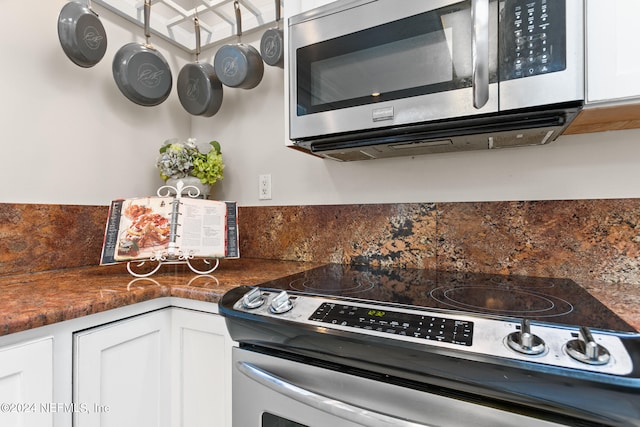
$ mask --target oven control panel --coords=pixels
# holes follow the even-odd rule
[[[448,318],[429,314],[419,315],[399,312],[379,307],[375,308],[341,304],[329,303],[325,302],[321,304],[315,312],[310,316],[309,320],[372,331],[402,336],[407,336],[440,342],[450,343],[465,346],[471,346],[473,339],[473,321]]]
[[[319,333],[339,331],[407,342],[457,351],[599,373],[618,375],[629,375],[633,370],[633,362],[620,337],[615,334],[575,327],[544,323],[532,324],[524,319],[520,322],[486,317],[465,313],[454,313],[400,306],[390,306],[368,301],[345,301],[305,294],[291,295],[285,291],[275,291],[253,288],[234,303],[233,310],[278,321],[318,328]]]

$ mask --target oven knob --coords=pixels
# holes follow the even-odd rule
[[[281,314],[287,312],[293,308],[293,304],[287,292],[283,291],[276,295],[273,299],[271,303],[270,309],[272,313],[277,314]]]
[[[245,294],[242,298],[242,304],[245,308],[250,309],[258,308],[264,304],[265,300],[259,288],[256,287],[251,290]]]
[[[610,358],[609,351],[604,347],[596,343],[590,331],[587,327],[581,327],[579,337],[576,339],[570,340],[566,345],[566,351],[572,358],[580,362],[592,365],[603,365],[609,362]]]
[[[520,353],[531,355],[538,355],[543,353],[546,347],[544,341],[537,336],[531,333],[530,326],[530,321],[527,319],[522,319],[520,331],[517,331],[509,334],[507,338],[507,343],[510,348]]]

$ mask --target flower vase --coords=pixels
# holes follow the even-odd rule
[[[187,197],[207,199],[211,191],[211,186],[207,184],[202,183],[199,178],[191,176],[180,178],[170,178],[166,180],[166,185],[170,186],[181,192],[181,196],[185,196]],[[174,195],[174,192],[170,193]]]

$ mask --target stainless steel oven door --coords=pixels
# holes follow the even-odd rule
[[[470,426],[505,427],[554,426],[558,424],[439,394],[418,390],[355,375],[332,370],[239,348],[233,348],[233,427],[353,427],[357,426],[376,427],[388,426],[409,427],[437,426],[441,427]]]
[[[498,0],[344,0],[289,19],[289,62],[290,140],[314,136],[494,112],[498,110]]]

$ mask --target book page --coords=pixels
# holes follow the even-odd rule
[[[227,206],[224,202],[209,200],[185,198],[180,198],[178,229],[176,240],[177,249],[185,255],[192,255],[196,257],[223,258],[226,253],[226,222]]]
[[[115,261],[122,261],[136,259],[146,259],[166,251],[171,239],[171,222],[174,197],[148,197],[144,198],[128,199],[122,202],[121,213],[114,256]]]

